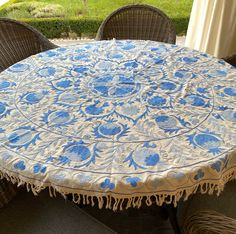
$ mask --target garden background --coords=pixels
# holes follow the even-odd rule
[[[0,7],[0,17],[7,17],[23,21],[31,25],[42,32],[46,36],[49,38],[70,38],[74,39],[79,38],[94,38],[97,30],[102,21],[113,11],[120,7],[129,4],[147,4],[152,5],[164,11],[172,20],[176,28],[177,34],[180,36],[185,34],[187,30],[193,0],[136,0],[138,1],[130,0],[41,0],[37,1],[27,0],[11,0]]]

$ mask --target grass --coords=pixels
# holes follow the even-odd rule
[[[0,16],[2,16],[17,19],[51,18],[54,17],[58,17],[65,20],[78,18],[78,20],[86,18],[87,19],[96,19],[100,21],[102,20],[113,11],[118,8],[124,5],[135,3],[149,4],[157,7],[164,11],[174,22],[178,35],[186,33],[193,0],[125,0],[87,0],[87,7],[85,10],[83,0],[40,0],[36,1],[30,0],[12,0],[1,7],[0,8]]]

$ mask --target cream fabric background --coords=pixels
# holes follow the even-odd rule
[[[185,45],[188,47],[202,51],[202,52],[206,52],[220,58],[230,55],[234,52],[236,52],[236,0],[194,0],[188,29],[187,34],[186,41]]]

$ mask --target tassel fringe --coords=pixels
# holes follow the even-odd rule
[[[75,193],[67,191],[60,187],[47,186],[37,185],[24,181],[17,177],[12,175],[10,177],[7,173],[0,172],[0,179],[5,178],[15,184],[19,187],[25,185],[28,191],[32,191],[35,196],[41,191],[48,188],[50,197],[56,197],[56,194],[59,193],[66,199],[68,194],[72,194],[72,198],[74,203],[95,206],[96,203],[100,209],[104,207],[107,209],[111,209],[114,211],[120,210],[127,209],[131,207],[136,208],[140,208],[144,202],[148,206],[155,204],[159,206],[163,205],[164,203],[168,204],[173,203],[176,208],[178,201],[182,198],[185,200],[187,200],[189,196],[199,191],[202,194],[206,194],[212,195],[215,191],[218,196],[222,192],[226,183],[236,178],[236,169],[234,168],[224,173],[222,178],[215,182],[201,182],[189,188],[173,191],[175,192],[160,193],[162,192],[152,195],[117,195],[110,192],[103,192],[101,195],[97,193],[96,195],[89,193],[88,194],[84,192]]]

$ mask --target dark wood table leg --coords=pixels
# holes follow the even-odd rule
[[[175,233],[176,234],[181,234],[181,233],[177,219],[177,208],[176,206],[175,208],[173,204],[169,204],[165,206],[167,207],[166,208],[168,212],[169,220],[173,229]]]

